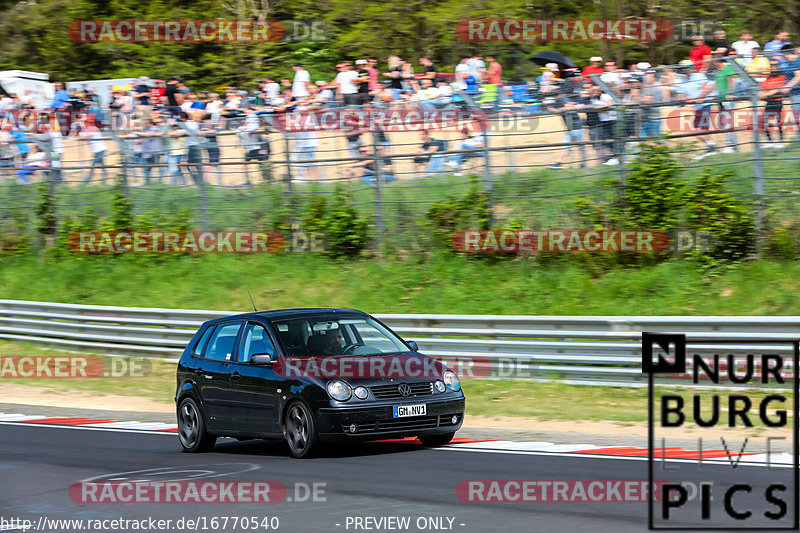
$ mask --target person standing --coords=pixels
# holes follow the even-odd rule
[[[64,144],[61,132],[57,125],[53,128],[50,122],[46,121],[42,123],[43,129],[43,136],[48,148],[46,158],[50,161],[51,167],[51,178],[53,182],[61,182],[63,179],[61,171],[62,164],[61,162],[64,151]]]
[[[358,105],[362,105],[367,104],[370,100],[370,74],[367,68],[367,60],[361,59],[356,61],[357,70],[356,71],[357,76],[353,81],[357,88],[358,101]]]
[[[775,38],[771,41],[767,42],[764,47],[764,52],[776,52],[780,53],[781,50],[785,44],[791,44],[788,41],[788,32],[785,30],[781,30],[776,33]]]
[[[475,82],[480,85],[485,82],[486,72],[485,62],[483,60],[480,53],[475,52],[467,62],[467,66],[469,70],[469,74],[475,78]]]
[[[786,78],[779,66],[778,58],[774,57],[770,59],[771,69],[767,77],[761,84],[761,90],[757,96],[766,101],[764,112],[763,126],[768,142],[764,147],[781,149],[786,147],[782,144],[783,138],[783,127],[781,114],[785,95],[784,87],[786,84]],[[781,143],[772,143],[771,124],[774,119],[778,135],[778,139]]]
[[[360,75],[352,67],[351,62],[345,62],[341,64],[341,69],[333,81],[329,86],[331,88],[337,88],[342,97],[345,106],[355,106],[360,104],[358,90],[354,81]]]
[[[366,69],[369,75],[369,85],[368,85],[370,94],[375,95],[381,88],[378,79],[377,60],[373,59],[368,59]]]
[[[295,74],[293,80],[291,89],[293,98],[297,99],[311,95],[310,94],[310,87],[312,86],[311,79],[309,72],[303,68],[302,63],[296,63],[293,67]]]
[[[13,170],[5,170],[14,168],[15,158],[17,152],[13,143],[14,139],[11,132],[13,127],[10,123],[0,126],[0,178],[7,177],[13,177],[14,174]]]
[[[54,83],[55,91],[54,96],[52,102],[52,109],[55,111],[60,111],[65,110],[67,106],[70,99],[69,93],[63,88],[63,84],[59,82]]]
[[[203,110],[191,110],[183,116],[186,136],[184,144],[187,152],[187,165],[188,171],[193,181],[196,185],[200,185],[203,180],[202,171],[202,150],[200,144],[200,139],[198,135],[200,130],[200,126],[198,119],[205,114]]]
[[[158,166],[161,162],[161,155],[163,152],[163,140],[161,130],[163,119],[160,114],[154,113],[149,120],[145,129],[142,133],[143,140],[142,143],[141,156],[143,165],[142,170],[146,186],[150,181],[150,177],[154,169],[159,173],[159,179],[163,173]]]
[[[107,180],[107,170],[105,167],[104,158],[107,148],[107,144],[103,141],[101,132],[97,126],[86,122],[86,115],[80,114],[79,120],[87,125],[83,128],[79,135],[83,139],[89,143],[90,150],[92,154],[92,163],[83,183],[89,183],[92,179],[96,167],[100,166],[102,171],[103,180]]]
[[[501,64],[497,61],[496,57],[492,55],[488,55],[486,58],[489,63],[488,72],[488,83],[502,87],[502,68]]]
[[[179,90],[179,85],[180,79],[172,75],[166,85],[165,94],[167,101],[167,110],[173,117],[179,115],[181,110],[180,106],[183,102],[183,95]]]
[[[732,49],[736,51],[737,56],[744,59],[744,67],[749,66],[752,61],[752,50],[760,46],[757,41],[752,40],[752,35],[750,31],[742,31],[740,35],[740,40],[735,42],[731,45]]]
[[[692,37],[693,48],[689,51],[689,56],[695,68],[695,71],[700,71],[705,63],[705,61],[709,59],[711,54],[711,48],[705,44],[705,40],[702,35],[699,34]]]
[[[617,112],[614,108],[614,99],[607,93],[603,92],[599,86],[593,86],[590,90],[590,98],[589,103],[597,112],[599,122],[598,127],[602,155],[607,158],[603,165],[620,165],[619,158],[615,155],[613,150],[614,146],[615,128],[617,116]]]
[[[782,51],[786,61],[786,66],[782,69],[787,78],[787,82],[782,91],[790,96],[793,109],[793,115],[794,127],[800,139],[800,47],[794,48],[790,45],[784,45]]]
[[[731,47],[730,43],[727,38],[725,30],[721,29],[718,29],[713,32],[714,40],[710,47],[712,51],[719,54],[724,56],[727,55],[728,51]]]
[[[459,64],[455,67],[454,83],[453,85],[455,90],[461,91],[462,90],[466,90],[467,86],[466,78],[469,77],[469,68],[467,65],[468,58],[465,57],[460,60]]]

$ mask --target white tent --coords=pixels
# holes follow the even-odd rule
[[[46,109],[52,100],[54,93],[54,85],[49,82],[49,74],[18,70],[10,70],[8,71],[0,71],[0,87],[8,94],[15,94],[20,98],[24,97],[27,90],[29,95],[40,101]]]

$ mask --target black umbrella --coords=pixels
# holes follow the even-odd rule
[[[562,71],[568,68],[578,68],[574,61],[570,58],[560,53],[552,51],[542,51],[530,57],[529,59],[543,66],[549,63],[556,63]]]

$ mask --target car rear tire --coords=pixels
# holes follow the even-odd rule
[[[194,399],[187,397],[180,402],[177,414],[178,424],[178,434],[180,442],[184,452],[191,453],[207,452],[213,449],[217,438],[218,437],[208,434],[201,411]]]
[[[283,425],[283,432],[291,454],[297,458],[309,458],[315,456],[319,451],[321,446],[320,441],[312,414],[305,404],[299,401],[296,401],[288,407]]]
[[[447,433],[449,434],[432,435],[420,436],[418,437],[424,446],[429,447],[433,447],[442,446],[448,444],[454,437],[456,433]]]

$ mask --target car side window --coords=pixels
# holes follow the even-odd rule
[[[234,322],[220,325],[216,328],[209,341],[208,348],[205,353],[204,357],[219,360],[231,360],[234,346],[242,322]]]
[[[275,348],[265,328],[258,324],[248,323],[245,328],[242,342],[240,346],[238,362],[248,363],[254,354],[269,354],[272,360],[275,356]]]
[[[193,351],[193,355],[197,357],[202,357],[205,349],[212,334],[215,329],[215,326],[209,326],[205,331],[199,340]]]

